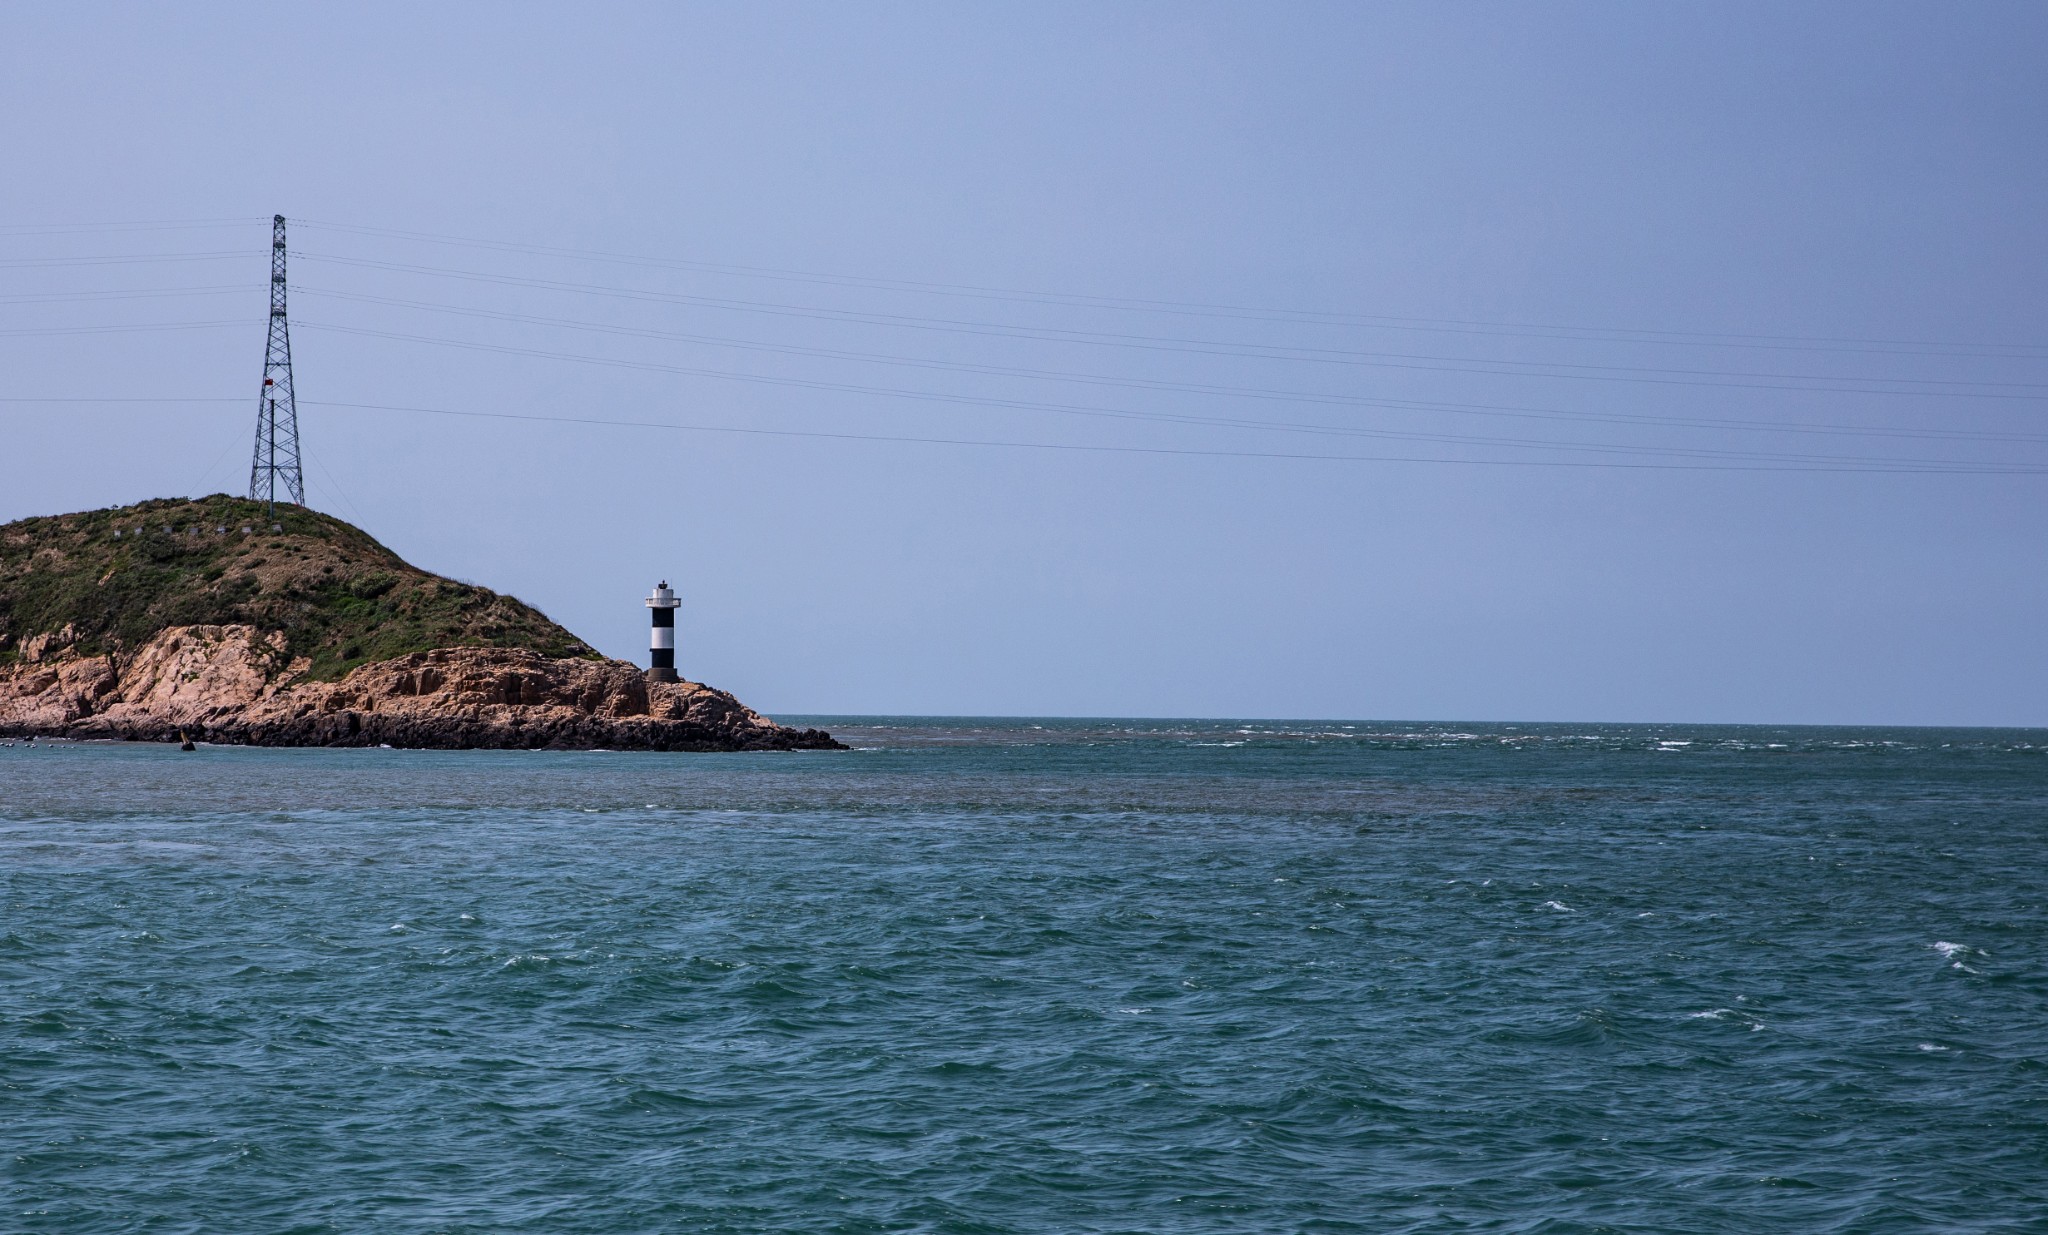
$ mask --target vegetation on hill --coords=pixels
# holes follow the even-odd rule
[[[129,651],[170,626],[243,623],[284,634],[289,654],[310,659],[312,680],[338,678],[359,664],[444,647],[523,647],[551,657],[598,657],[593,649],[534,609],[509,596],[420,571],[352,525],[312,510],[217,495],[201,499],[164,499],[121,508],[26,519],[0,526],[0,666],[23,659],[24,647],[68,644],[84,654]]]

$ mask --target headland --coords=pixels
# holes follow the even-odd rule
[[[230,743],[283,746],[734,751],[844,749],[824,731],[779,726],[724,692],[691,680],[649,683],[639,666],[607,658],[538,611],[510,596],[417,569],[359,529],[320,512],[217,495],[29,519],[0,526],[0,735]]]

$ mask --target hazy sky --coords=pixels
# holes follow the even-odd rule
[[[418,565],[518,594],[610,653],[644,660],[647,588],[680,582],[680,667],[769,711],[2048,724],[2048,401],[2048,9],[2035,4],[1034,4],[6,6],[0,33],[0,519],[246,487],[272,212],[292,218],[294,340],[311,504],[364,526]],[[452,412],[744,429],[742,434],[459,416]]]

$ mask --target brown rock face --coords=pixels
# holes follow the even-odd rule
[[[360,666],[337,682],[304,682],[305,660],[287,660],[283,637],[246,626],[177,626],[160,632],[130,658],[66,653],[0,670],[0,734],[170,741],[182,730],[214,742],[283,746],[390,746],[415,748],[608,749],[711,751],[845,749],[822,730],[793,730],[761,717],[724,692],[696,683],[648,684],[639,668],[620,661],[550,658],[522,649],[454,648],[422,652]]]

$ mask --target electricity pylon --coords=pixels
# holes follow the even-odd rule
[[[291,503],[304,505],[304,493],[294,398],[286,301],[286,220],[281,214],[274,217],[269,325],[250,485],[250,499],[268,502],[274,508],[281,485]]]

